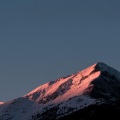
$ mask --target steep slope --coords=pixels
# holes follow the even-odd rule
[[[82,71],[76,73],[69,76],[58,79],[54,81],[49,82],[43,85],[42,85],[29,93],[20,98],[7,102],[0,106],[0,120],[30,120],[47,120],[51,119],[51,120],[63,118],[65,116],[76,112],[92,105],[100,105],[104,104],[109,101],[110,104],[111,100],[113,102],[117,101],[120,97],[120,72],[103,63],[99,62],[99,63],[93,65]]]

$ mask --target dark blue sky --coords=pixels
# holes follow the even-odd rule
[[[117,69],[120,70],[120,0],[19,0],[21,1],[13,0],[0,0],[0,84],[0,101],[7,101],[17,97],[22,96],[38,86],[48,81],[54,80],[60,77],[69,75],[85,68],[99,61],[104,62]]]

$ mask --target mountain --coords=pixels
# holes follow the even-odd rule
[[[4,103],[5,102],[0,102],[0,105]]]
[[[117,118],[120,114],[120,72],[119,72],[113,68],[101,62],[99,62],[89,67],[84,70],[68,76],[60,78],[54,81],[49,82],[40,86],[22,97],[6,102],[5,103],[0,105],[0,120],[58,120],[63,120],[72,119],[81,120],[85,120],[92,119],[90,120],[107,119],[108,117],[112,117]]]

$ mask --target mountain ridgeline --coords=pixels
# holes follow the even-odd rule
[[[66,120],[70,119],[81,120],[97,120],[116,119],[120,118],[120,72],[109,66],[101,62],[99,62],[81,71],[66,77],[61,78],[54,81],[49,82],[40,86],[29,93],[19,98],[3,103],[0,104],[0,120]]]

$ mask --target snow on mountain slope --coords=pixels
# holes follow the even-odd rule
[[[0,105],[4,103],[5,102],[0,102]]]
[[[111,99],[112,97],[116,98],[120,97],[120,72],[103,63],[99,62],[89,67],[84,70],[71,75],[70,76],[61,78],[56,80],[57,81],[52,81],[40,86],[29,93],[20,98],[16,99],[13,100],[5,103],[0,106],[0,120],[8,120],[6,119],[13,120],[37,120],[38,117],[40,119],[39,120],[44,118],[48,119],[45,113],[48,113],[48,110],[54,112],[55,114],[50,116],[55,116],[56,114],[56,119],[57,119],[64,116],[65,115],[70,114],[70,113],[88,106],[92,104],[96,104],[97,103],[101,104],[102,103],[100,99],[97,98],[107,99]]]
[[[62,78],[56,81],[47,83],[41,86],[24,96],[25,97],[30,97],[28,98],[39,103],[43,103],[44,104],[50,102],[51,104],[51,102],[55,103],[59,103],[59,101],[62,102],[62,100],[66,100],[70,98],[71,97],[79,95],[81,95],[88,86],[90,82],[91,81],[96,78],[100,75],[100,71],[95,72],[89,76],[89,75],[94,69],[95,65],[94,65],[90,67],[85,70],[82,71],[65,78]],[[84,78],[84,82],[83,80]],[[78,89],[79,88],[81,89]],[[51,101],[52,100],[54,101]]]

